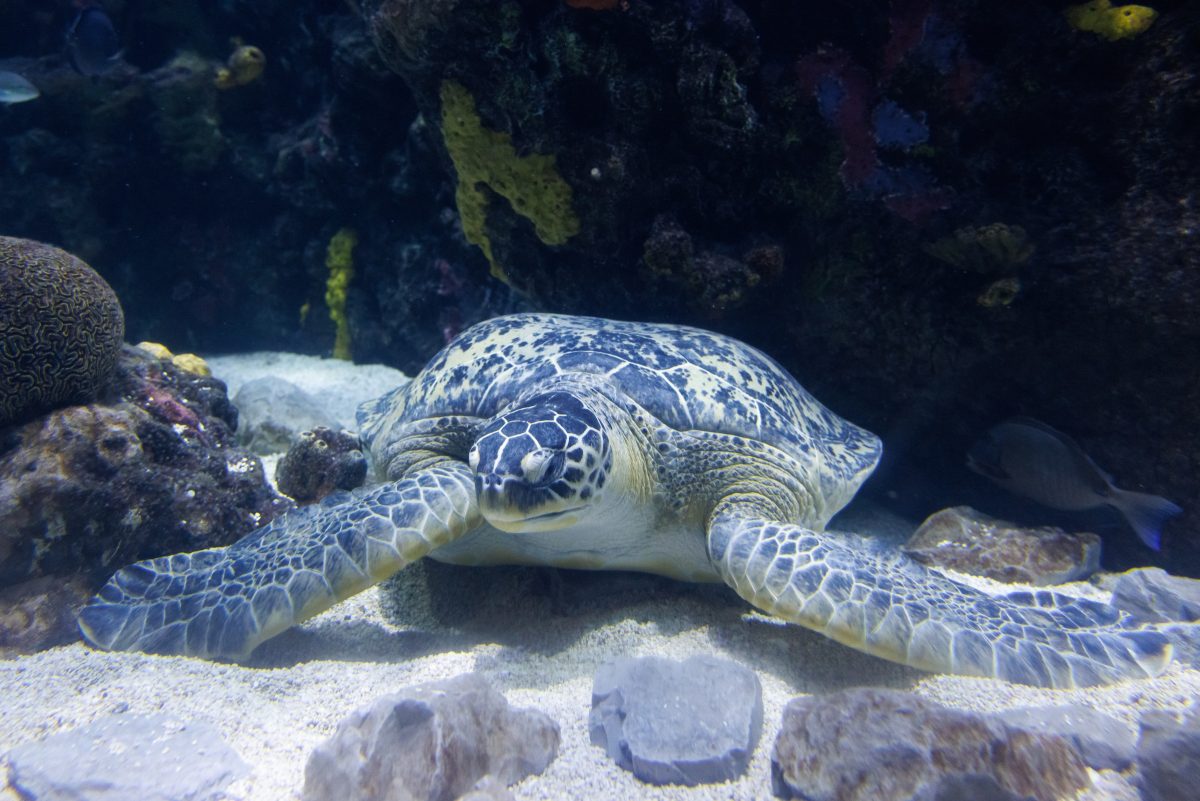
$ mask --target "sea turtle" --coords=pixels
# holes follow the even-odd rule
[[[828,520],[851,499],[881,457],[880,439],[830,412],[770,357],[734,339],[694,328],[546,314],[517,314],[477,323],[449,343],[414,380],[359,409],[361,435],[387,483],[328,498],[320,505],[283,516],[228,547],[152,559],[119,570],[79,615],[83,636],[100,648],[240,659],[269,637],[390,576],[423,555],[454,564],[538,564],[570,568],[638,570],[694,581],[723,581],[757,608],[869,653],[920,668],[1053,687],[1084,686],[1158,674],[1171,656],[1162,633],[1135,628],[1113,607],[1046,591],[994,598],[936,573],[867,537],[823,531]]]

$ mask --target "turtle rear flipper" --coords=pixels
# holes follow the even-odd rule
[[[1158,675],[1170,660],[1171,646],[1164,634],[1148,629],[1136,629],[1112,606],[1045,591],[994,598],[928,569],[899,552],[860,537],[818,533],[799,526],[745,518],[729,511],[713,517],[709,538],[710,557],[726,582],[750,603],[785,620],[805,626],[866,653],[926,670],[974,676],[995,677],[1018,683],[1057,688],[1090,686]]]
[[[83,638],[99,648],[234,659],[244,659],[261,642],[388,577],[435,548],[456,539],[480,523],[472,476],[465,464],[446,463],[401,480],[338,497],[335,502],[287,513],[230,546],[144,561],[119,570],[78,615]]]

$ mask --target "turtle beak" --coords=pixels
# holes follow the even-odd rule
[[[486,474],[477,474],[475,478],[476,495],[480,506],[485,515],[506,509],[507,505],[503,491],[503,478],[494,472]]]

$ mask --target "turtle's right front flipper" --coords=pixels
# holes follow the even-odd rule
[[[144,561],[119,570],[80,613],[79,624],[86,641],[104,649],[236,659],[244,658],[261,642],[388,577],[438,547],[456,539],[480,523],[471,471],[462,463],[444,463],[401,480],[367,489],[280,517],[230,546]]]

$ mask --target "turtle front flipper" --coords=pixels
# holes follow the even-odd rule
[[[398,481],[325,500],[321,505],[287,513],[230,546],[148,560],[119,570],[79,614],[79,626],[86,640],[99,648],[234,659],[244,658],[261,642],[386,578],[432,550],[463,535],[480,523],[471,471],[463,463],[446,463]]]
[[[1108,605],[1044,591],[995,598],[930,570],[899,552],[855,535],[817,533],[802,527],[742,517],[733,509],[714,515],[709,528],[709,556],[725,581],[754,606],[869,654],[929,671],[999,678],[1022,684],[1058,688],[1089,686],[1158,675],[1170,660],[1171,648],[1163,633],[1135,629],[1117,609]]]

